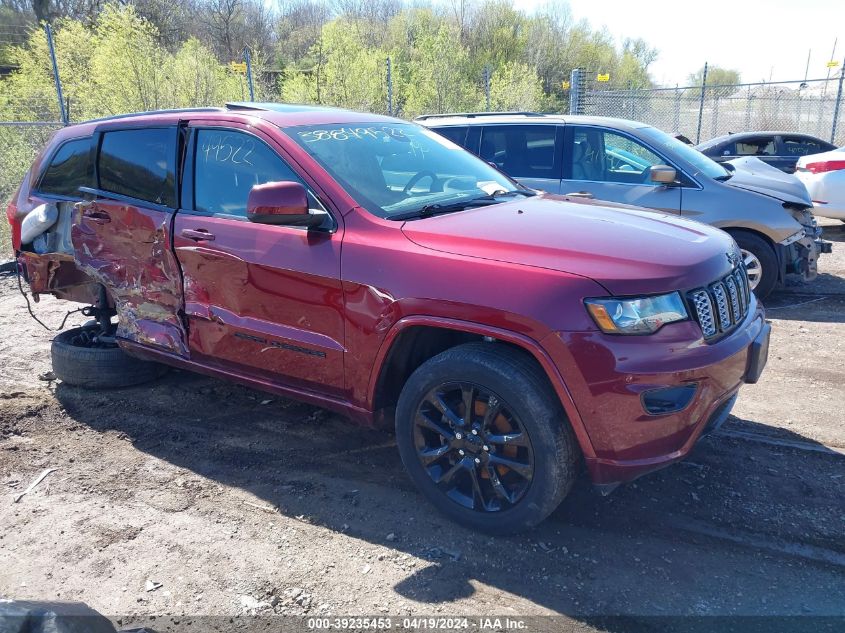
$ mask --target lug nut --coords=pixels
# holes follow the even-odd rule
[[[458,451],[460,456],[464,456],[465,455],[465,451],[462,449],[461,449]]]
[[[475,460],[474,460],[477,465],[481,463],[481,460],[479,458],[475,458]]]
[[[472,431],[471,431],[473,435],[478,435],[478,431],[476,429],[472,429]]]
[[[485,445],[483,447],[484,452],[485,451],[489,451],[489,446]]]
[[[461,433],[456,433],[455,435],[456,439],[460,440],[463,437]]]

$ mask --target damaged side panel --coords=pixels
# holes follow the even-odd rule
[[[96,304],[98,299],[99,286],[78,269],[72,255],[64,253],[58,253],[40,254],[28,252],[21,252],[18,258],[19,263],[36,302],[40,294],[52,294],[60,299],[89,304]]]
[[[188,356],[185,328],[181,316],[183,302],[181,272],[170,246],[171,212],[147,208],[124,202],[98,198],[77,204],[71,234],[76,265],[86,275],[104,286],[114,303],[119,319],[117,338],[152,346],[182,356]]]

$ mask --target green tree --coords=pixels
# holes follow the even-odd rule
[[[708,96],[712,95],[722,97],[728,96],[736,90],[733,86],[740,83],[741,79],[741,75],[737,70],[708,65],[707,73],[706,86],[719,86],[706,92]],[[703,78],[704,65],[698,70],[689,74],[688,78],[690,86],[701,86]]]
[[[491,109],[495,111],[509,111],[516,110],[539,111],[543,110],[546,102],[541,81],[535,70],[524,63],[518,62],[514,62],[503,65],[492,74],[490,83]]]
[[[344,19],[336,19],[326,25],[313,53],[317,60],[317,66],[309,72],[289,71],[283,84],[282,95],[284,100],[303,102],[313,102],[365,111],[383,112],[386,108],[385,59],[387,55],[379,49],[366,47],[358,40],[354,27]]]

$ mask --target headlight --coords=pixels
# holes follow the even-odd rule
[[[689,316],[679,293],[674,292],[664,295],[635,298],[598,298],[585,300],[586,307],[601,330],[605,333],[633,335],[654,333],[664,325],[669,323],[686,320]]]

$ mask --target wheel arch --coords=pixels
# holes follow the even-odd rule
[[[784,266],[783,249],[778,247],[779,245],[774,242],[771,237],[760,231],[751,227],[743,226],[720,226],[721,229],[733,237],[738,233],[744,233],[752,235],[761,239],[767,243],[771,248],[774,255],[778,263],[778,276],[777,281],[782,282],[785,276]]]
[[[562,405],[583,453],[587,457],[595,456],[592,445],[569,389],[551,358],[537,341],[525,335],[492,326],[446,318],[425,316],[409,316],[398,321],[387,334],[376,356],[368,389],[368,408],[373,409],[376,422],[381,425],[390,424],[400,390],[413,371],[428,359],[452,347],[472,341],[488,340],[492,343],[506,345],[527,355],[539,366],[549,383],[550,387]]]

